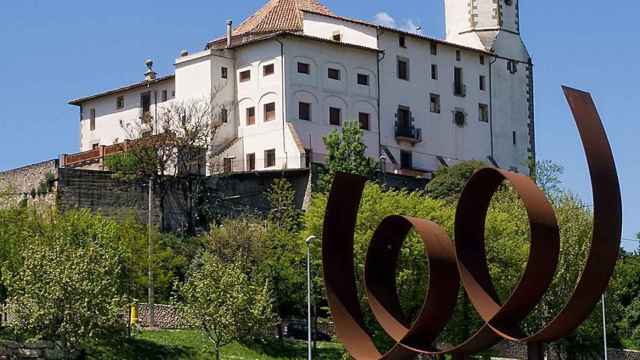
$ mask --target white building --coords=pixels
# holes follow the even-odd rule
[[[140,120],[146,112],[153,118],[165,103],[203,97],[215,90],[226,102],[236,103],[214,145],[212,155],[221,165],[209,171],[243,171],[307,167],[311,161],[322,162],[326,151],[322,138],[348,121],[360,121],[370,157],[383,160],[387,171],[427,176],[436,169],[462,160],[479,159],[501,167],[528,173],[529,159],[535,156],[533,105],[532,62],[519,34],[518,0],[446,0],[447,39],[441,40],[336,15],[316,0],[272,0],[234,29],[227,23],[227,36],[211,41],[203,51],[191,54],[184,52],[175,62],[175,75],[158,78],[149,70],[145,81],[119,89],[72,101],[81,108],[81,151],[115,143],[127,138],[126,124]]]

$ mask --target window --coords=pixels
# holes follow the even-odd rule
[[[480,63],[481,65],[485,65],[485,57],[484,55],[480,55],[479,57]]]
[[[338,31],[337,31],[333,33],[332,38],[333,41],[340,42],[342,41],[342,36],[340,32]]]
[[[360,85],[369,86],[369,75],[365,74],[358,74],[357,77],[357,83]]]
[[[485,91],[486,89],[486,77],[482,75],[479,78],[479,86],[480,90]]]
[[[518,71],[517,67],[517,63],[514,61],[511,60],[507,62],[507,68],[510,73],[514,74]]]
[[[404,80],[409,80],[409,60],[404,58],[398,58],[397,63],[398,78]]]
[[[228,110],[226,108],[222,108],[220,114],[220,119],[222,122],[223,123],[228,123]]]
[[[224,173],[228,173],[232,172],[233,164],[232,165],[233,158],[229,158],[225,157],[223,160],[223,169]]]
[[[124,96],[118,96],[116,101],[116,105],[117,109],[124,109],[125,105],[125,100]]]
[[[172,94],[171,97],[174,98],[175,98],[175,90],[172,90]]]
[[[434,80],[438,80],[438,65],[436,64],[432,64],[431,67],[431,78]]]
[[[251,107],[246,109],[246,122],[247,126],[254,125],[255,125],[255,108],[253,107]]]
[[[456,110],[455,112],[454,110],[454,123],[459,127],[463,127],[466,123],[466,114],[464,111],[460,110]]]
[[[299,104],[299,120],[311,121],[311,103],[301,102]]]
[[[404,169],[413,169],[413,161],[412,152],[408,151],[402,151],[402,149],[400,153],[401,163],[401,168]]]
[[[99,143],[96,143],[92,145],[92,149],[95,150],[96,150],[100,147]]]
[[[223,79],[227,79],[228,77],[228,68],[226,67],[221,67],[221,78]]]
[[[403,48],[406,48],[406,39],[405,35],[401,34],[399,36],[399,46]]]
[[[370,128],[370,114],[368,113],[359,112],[359,121],[360,129],[365,130],[369,130]]]
[[[305,74],[310,74],[310,64],[300,62],[299,61],[297,65],[298,67],[298,73]]]
[[[484,104],[479,104],[479,121],[484,122],[489,122],[489,109],[488,105]]]
[[[271,149],[269,150],[265,150],[264,155],[264,167],[267,168],[274,167],[276,164],[276,156],[275,149]]]
[[[514,131],[512,133],[512,137],[514,147],[516,144],[517,146],[517,136],[516,131]]]
[[[247,169],[249,171],[254,171],[255,169],[255,153],[251,153],[246,155]]]
[[[268,103],[264,105],[264,121],[267,122],[275,120],[276,116],[276,106],[275,102],[271,102],[273,103]]]
[[[312,150],[310,149],[305,149],[305,166],[306,168],[310,168],[311,167],[312,157]]]
[[[461,61],[461,52],[462,51],[458,50],[456,52],[456,61]]]
[[[403,106],[399,106],[398,111],[396,116],[397,116],[398,127],[403,129],[410,128],[411,126],[411,113],[410,108]]]
[[[168,100],[168,92],[167,90],[163,90],[162,93],[162,101],[164,102]]]
[[[240,82],[246,82],[251,80],[251,72],[250,70],[246,70],[241,72],[240,73]]]
[[[430,49],[431,55],[436,56],[437,56],[438,49],[437,44],[436,42],[432,41],[430,44]]]
[[[90,110],[90,131],[94,131],[96,127],[96,112],[94,108],[93,108],[91,109]]]
[[[464,96],[466,95],[466,91],[465,87],[463,83],[463,69],[461,68],[456,67],[455,69],[454,67],[454,95],[459,96]]]
[[[440,113],[441,111],[440,99],[440,95],[436,94],[430,94],[430,112],[433,113]]]
[[[336,80],[340,80],[341,78],[341,73],[339,69],[331,68],[329,68],[328,71],[328,78],[331,79]]]
[[[329,112],[329,121],[330,125],[340,126],[341,124],[341,109],[339,108],[330,107]]]
[[[267,76],[272,75],[275,73],[275,68],[274,64],[268,64],[263,67],[263,76]]]

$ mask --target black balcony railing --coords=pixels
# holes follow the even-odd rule
[[[417,143],[422,141],[422,129],[416,128],[413,126],[409,126],[403,125],[396,123],[395,128],[395,133],[396,139],[401,140],[406,140],[412,142]]]

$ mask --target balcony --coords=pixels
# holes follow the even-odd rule
[[[395,128],[395,137],[398,142],[403,141],[410,142],[408,143],[414,144],[422,142],[422,129],[418,129],[413,126],[399,125],[401,124],[396,123]]]
[[[467,89],[465,84],[459,83],[454,83],[453,86],[453,92],[455,96],[462,97],[466,97]]]

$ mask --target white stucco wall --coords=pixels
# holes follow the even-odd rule
[[[90,100],[82,104],[81,111],[80,140],[80,151],[91,150],[94,144],[103,145],[111,145],[137,136],[140,129],[141,103],[141,95],[146,92],[151,92],[151,114],[155,115],[155,100],[157,95],[158,114],[162,108],[175,100],[172,96],[175,89],[174,78],[151,84],[147,87],[142,87],[119,93]],[[90,130],[90,118],[91,108],[96,110],[95,130]],[[117,99],[120,95],[125,97],[125,105],[123,109],[117,109]],[[168,101],[162,102],[162,91],[167,91]]]
[[[373,48],[377,48],[377,30],[373,27],[333,18],[316,14],[304,12],[303,24],[304,34],[331,40],[336,32],[340,34],[344,43],[353,44]]]

